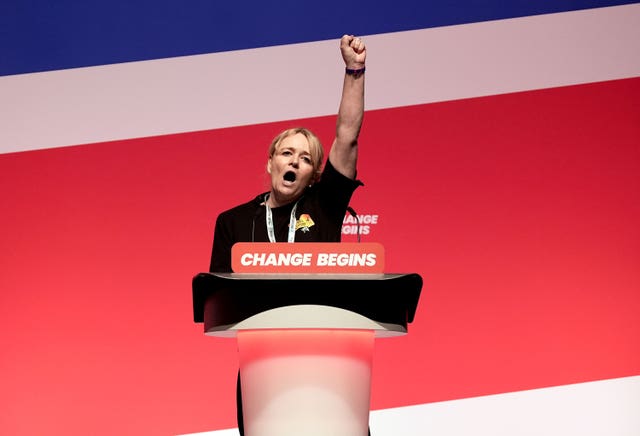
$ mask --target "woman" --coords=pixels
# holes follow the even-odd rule
[[[351,35],[344,35],[340,41],[340,50],[346,67],[341,100],[336,125],[336,136],[330,150],[326,166],[321,170],[324,154],[322,146],[315,134],[304,128],[295,128],[286,130],[275,137],[270,146],[267,167],[271,182],[270,191],[256,196],[253,200],[221,213],[216,222],[210,272],[231,272],[231,247],[238,242],[340,242],[342,223],[352,194],[361,183],[355,179],[358,148],[358,138],[364,114],[364,79],[366,51],[364,41]],[[238,424],[240,435],[244,435],[240,381],[238,376],[237,395]]]
[[[303,128],[288,129],[276,136],[269,149],[267,168],[271,181],[270,191],[259,195],[252,200],[220,214],[216,222],[210,272],[231,272],[231,247],[237,242],[340,242],[342,222],[352,194],[360,184],[355,178],[358,149],[358,138],[364,114],[364,78],[366,51],[364,41],[348,34],[340,39],[340,49],[346,66],[341,99],[336,126],[336,136],[331,148],[324,170],[320,174],[323,157],[323,150],[319,140],[312,132]]]

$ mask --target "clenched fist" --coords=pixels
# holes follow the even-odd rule
[[[341,53],[347,69],[352,69],[356,70],[364,68],[366,56],[366,49],[364,41],[361,39],[352,35],[344,35],[340,41],[340,45]]]

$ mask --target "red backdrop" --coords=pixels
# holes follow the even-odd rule
[[[360,178],[365,182],[351,204],[361,214],[379,216],[363,240],[384,243],[388,272],[419,272],[425,280],[423,294],[410,336],[376,342],[372,407],[376,409],[639,374],[640,362],[640,281],[640,107],[640,79],[624,80],[367,112],[361,140]],[[327,146],[331,142],[335,119],[319,118],[2,155],[0,165],[2,193],[0,274],[1,387],[2,425],[11,434],[171,434],[235,426],[236,345],[233,341],[203,337],[202,326],[192,323],[190,277],[208,268],[215,215],[265,189],[266,145],[281,128],[302,124],[316,130]]]

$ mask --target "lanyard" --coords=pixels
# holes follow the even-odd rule
[[[265,198],[266,218],[266,222],[268,237],[270,242],[272,243],[276,242],[273,219],[271,208],[267,205],[268,195]],[[287,242],[291,243],[295,242],[296,220],[295,216],[298,203],[297,201],[293,207],[290,215],[290,219],[288,233],[288,238]]]

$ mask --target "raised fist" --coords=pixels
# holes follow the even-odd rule
[[[340,41],[340,45],[341,53],[347,69],[360,69],[365,66],[366,52],[365,42],[361,39],[352,35],[344,35]]]

